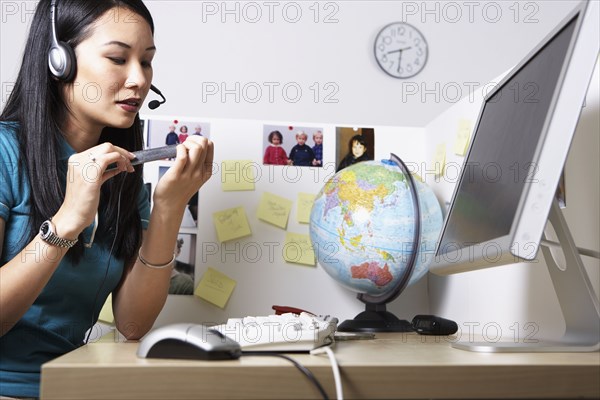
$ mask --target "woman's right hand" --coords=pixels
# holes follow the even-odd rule
[[[107,142],[93,147],[80,153],[74,154],[69,158],[65,197],[62,205],[56,214],[52,219],[59,237],[70,239],[76,239],[80,233],[93,222],[99,205],[100,193],[101,186],[108,180],[122,172],[133,172],[134,169],[130,162],[135,156],[126,150]],[[110,164],[117,164],[116,169],[106,170]]]

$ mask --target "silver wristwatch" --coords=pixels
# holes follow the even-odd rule
[[[56,246],[64,248],[71,248],[77,243],[78,239],[72,240],[62,238],[56,235],[54,226],[50,219],[48,219],[41,224],[39,232],[41,239],[50,244]]]

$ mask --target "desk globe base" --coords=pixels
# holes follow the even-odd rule
[[[409,321],[400,319],[390,312],[386,310],[386,304],[366,304],[366,310],[358,314],[354,319],[346,320],[338,326],[338,331],[343,332],[413,332],[414,330],[412,325]]]

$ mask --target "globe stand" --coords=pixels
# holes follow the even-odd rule
[[[385,304],[376,304],[366,303],[366,310],[360,313],[353,319],[345,321],[339,325],[337,330],[343,332],[410,332],[414,331],[412,324],[406,320],[401,320],[392,313],[387,311]]]
[[[397,298],[407,285],[415,267],[420,246],[421,230],[421,215],[417,189],[415,182],[407,167],[401,159],[392,153],[389,160],[384,160],[389,163],[397,165],[402,171],[407,178],[407,182],[410,189],[413,204],[414,214],[414,231],[412,245],[413,250],[411,253],[403,275],[394,289],[389,292],[376,296],[360,293],[356,296],[359,300],[365,303],[365,311],[361,312],[353,319],[345,321],[339,325],[337,330],[341,332],[410,332],[414,330],[411,323],[405,320],[401,320],[392,313],[386,310],[386,304]]]

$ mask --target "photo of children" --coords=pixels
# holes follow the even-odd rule
[[[285,165],[322,167],[323,163],[323,137],[322,128],[316,127],[307,127],[263,125],[263,164],[268,165]]]
[[[336,172],[356,163],[374,159],[374,155],[375,141],[373,128],[358,128],[336,127],[337,146],[336,150],[337,160],[337,165]]]
[[[193,135],[199,134],[210,139],[210,123],[189,120],[167,119],[151,119],[147,121],[147,131],[146,148],[153,148],[182,143],[186,140],[189,135],[189,131],[190,127],[194,127],[194,131]]]
[[[176,242],[175,249],[176,260],[174,267],[171,272],[170,284],[168,293],[174,295],[192,295],[194,291],[194,281],[195,269],[194,265],[195,257],[195,235],[185,234],[180,234]]]

